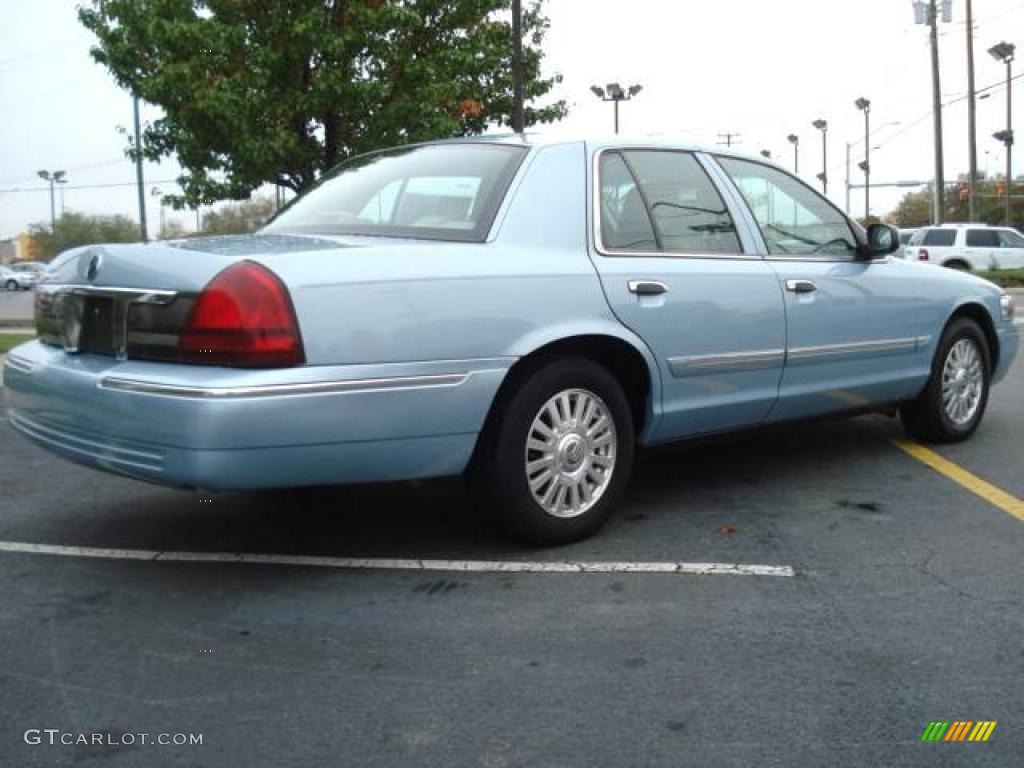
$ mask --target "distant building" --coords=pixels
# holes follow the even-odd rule
[[[0,242],[0,264],[9,264],[17,259],[18,249],[17,242],[14,240],[5,240]]]
[[[21,261],[34,261],[38,260],[38,251],[35,239],[30,235],[26,233],[21,233],[14,239],[16,250],[14,260]]]

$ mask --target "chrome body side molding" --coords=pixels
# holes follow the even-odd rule
[[[408,389],[434,387],[453,387],[462,384],[469,377],[467,373],[444,374],[283,384],[227,387],[209,387],[177,385],[114,377],[104,377],[97,385],[102,389],[169,397],[211,399],[232,399],[317,394],[336,394],[352,392]]]
[[[756,370],[781,366],[785,358],[785,350],[781,349],[762,350],[693,356],[675,357],[667,361],[674,377],[697,376],[712,373]]]

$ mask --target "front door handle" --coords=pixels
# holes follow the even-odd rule
[[[810,293],[818,290],[816,285],[812,280],[795,279],[785,280],[786,290],[796,293]]]
[[[665,284],[657,281],[632,280],[628,282],[628,290],[633,293],[639,296],[647,296],[660,295],[665,293],[669,290]]]

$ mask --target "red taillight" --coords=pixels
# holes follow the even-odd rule
[[[234,366],[259,367],[298,365],[304,363],[304,354],[294,310],[287,289],[276,275],[261,265],[246,261],[234,264],[216,275],[197,297],[179,341],[180,358],[185,361]]]
[[[929,254],[927,250],[923,249],[918,249],[918,261],[929,261]]]

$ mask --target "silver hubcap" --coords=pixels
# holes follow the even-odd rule
[[[555,395],[542,406],[532,423],[528,434],[525,453],[526,476],[533,498],[547,512],[555,517],[568,518],[583,514],[597,502],[608,487],[615,467],[617,439],[615,424],[605,403],[593,393],[580,389],[569,389]]]
[[[949,352],[944,365],[942,377],[942,396],[945,413],[953,423],[961,426],[970,422],[979,408],[984,382],[981,356],[975,343],[968,339],[961,339],[955,343]]]

